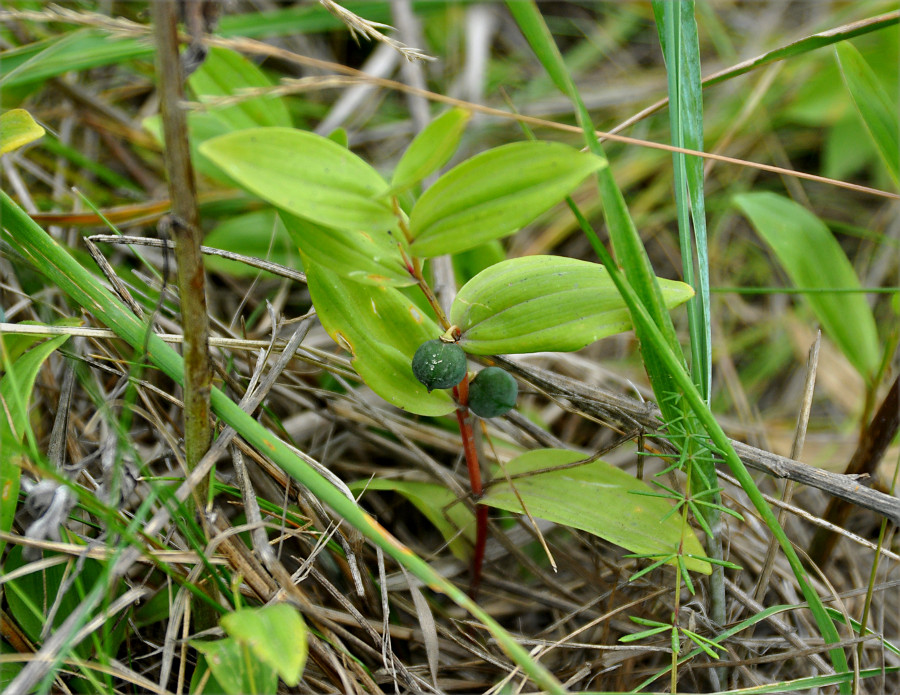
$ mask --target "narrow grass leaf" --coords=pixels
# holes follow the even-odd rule
[[[780,195],[769,192],[738,194],[733,201],[773,251],[793,284],[798,287],[819,288],[860,289],[857,275],[837,241],[822,221],[802,206]],[[873,315],[863,294],[847,293],[815,293],[806,296],[806,300],[829,337],[871,386],[881,361],[877,331]]]
[[[569,258],[543,255],[512,259],[490,266],[461,288],[451,307],[450,321],[462,331],[459,344],[470,354],[526,353],[544,351],[571,351],[580,349],[599,339],[632,328],[629,311],[604,267],[598,264]],[[688,285],[676,281],[660,280],[667,307],[672,308],[688,300],[694,293]]]
[[[849,41],[836,44],[835,49],[842,76],[864,125],[896,186],[900,187],[900,119],[898,119],[898,104],[890,98],[872,69],[855,47]]]
[[[707,78],[704,82],[704,87],[717,84],[747,73],[757,68],[770,63],[785,60],[806,54],[831,45],[873,32],[897,26],[900,21],[900,11],[892,11],[873,17],[864,19],[808,36],[738,64]]]
[[[512,483],[531,515],[585,531],[634,552],[656,556],[683,553],[702,556],[702,546],[690,528],[683,528],[681,517],[668,515],[673,506],[666,500],[629,494],[638,491],[651,491],[646,483],[601,460],[547,472],[537,472],[577,462],[585,457],[579,452],[557,449],[541,449],[527,452],[508,462],[505,467],[508,476],[518,476],[535,471],[533,475],[513,478]],[[516,513],[524,513],[519,499],[503,478],[490,487],[481,502],[486,505]],[[710,564],[688,556],[684,563],[690,570],[710,574]]]
[[[0,85],[7,89],[15,86],[43,82],[67,72],[85,70],[109,64],[115,64],[152,53],[151,45],[131,39],[113,38],[107,32],[90,28],[84,28],[0,53]]]
[[[389,203],[372,199],[387,186],[383,178],[366,162],[331,140],[309,132],[287,128],[252,128],[216,137],[201,144],[198,149],[232,179],[248,191],[286,211],[324,226],[351,231],[382,231],[396,226],[396,219]]]
[[[514,233],[563,200],[591,173],[606,166],[605,160],[560,143],[529,141],[500,146],[477,155],[456,166],[437,180],[422,196],[413,209],[409,224],[413,239],[409,247],[414,255],[424,258],[459,252]]]
[[[21,468],[16,462],[16,454],[23,439],[28,422],[29,402],[39,370],[48,357],[67,341],[68,336],[63,335],[48,340],[26,352],[14,361],[8,361],[5,354],[1,356],[0,364],[6,372],[0,380],[0,531],[10,532],[17,507]],[[0,538],[0,553],[4,549],[6,541]],[[4,344],[0,349],[6,349]]]
[[[681,355],[681,350],[675,331],[646,251],[631,217],[620,190],[608,166],[597,170],[598,188],[616,260],[612,258],[591,227],[576,208],[570,204],[600,261],[608,267],[618,263],[624,271],[626,280],[661,331],[668,347]],[[602,146],[596,138],[594,125],[541,14],[533,1],[507,0],[507,6],[537,56],[558,88],[573,102],[579,124],[582,128],[586,145],[591,152],[606,161]],[[684,415],[667,396],[675,391],[673,376],[664,368],[656,354],[657,348],[643,332],[641,326],[635,323],[635,330],[642,345],[644,365],[665,418],[670,423],[676,423]]]
[[[688,304],[688,311],[693,377],[705,399],[709,399],[712,367],[709,280],[703,165],[703,159],[675,152],[673,156],[676,206],[684,280],[694,288],[695,295]],[[703,106],[698,34],[693,1],[673,2],[654,0],[653,7],[666,64],[668,80],[671,144],[678,147],[703,151]]]

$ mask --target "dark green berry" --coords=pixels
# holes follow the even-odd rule
[[[472,412],[483,418],[490,418],[504,414],[514,407],[518,393],[518,385],[514,378],[500,367],[488,367],[479,372],[469,385],[469,401],[468,406]]]
[[[459,384],[466,375],[467,367],[466,355],[460,346],[454,343],[448,343],[438,339],[434,339],[426,342],[419,346],[414,355],[412,362],[412,368],[414,376],[429,390],[450,388]]]

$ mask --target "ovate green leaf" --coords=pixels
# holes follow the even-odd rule
[[[495,264],[481,272],[461,288],[451,308],[450,321],[463,332],[459,343],[467,352],[475,354],[525,353],[543,351],[575,351],[601,338],[627,330],[632,326],[629,311],[603,266],[570,258],[541,255],[512,259]],[[668,308],[672,308],[688,300],[694,292],[684,283],[660,279],[659,283]]]
[[[860,283],[852,266],[838,243],[826,226],[817,217],[800,205],[775,193],[761,192],[736,195],[733,201],[748,218],[762,238],[769,244],[793,284],[801,289],[860,289]],[[870,384],[880,365],[880,351],[874,317],[862,293],[832,293],[815,292],[807,295],[806,299],[822,326],[824,333],[835,342],[850,362]]]
[[[420,415],[443,415],[453,411],[455,405],[445,392],[437,390],[430,392],[413,376],[411,361],[415,350],[426,340],[437,338],[442,332],[433,320],[394,287],[366,285],[345,278],[325,268],[308,257],[303,256],[310,294],[323,327],[338,344],[351,352],[353,367],[370,388],[393,405]]]
[[[306,660],[308,651],[307,628],[302,618],[296,609],[287,603],[278,603],[254,609],[246,609],[238,610],[223,617],[220,622],[226,632],[239,643],[248,647],[257,659],[272,668],[287,685],[296,686],[299,682]]]
[[[458,252],[513,233],[565,198],[591,173],[605,166],[606,160],[559,143],[528,141],[501,146],[475,156],[450,170],[425,192],[413,209],[409,222],[413,240],[411,247],[414,256],[427,257]]]
[[[512,479],[512,483],[532,516],[588,532],[635,553],[665,556],[678,553],[681,546],[688,569],[706,574],[711,572],[710,564],[687,555],[704,556],[703,548],[691,529],[683,527],[681,515],[672,513],[673,507],[667,500],[635,493],[656,492],[653,488],[612,465],[598,460],[586,464]],[[505,464],[507,475],[513,476],[549,468],[556,468],[584,459],[579,452],[556,449],[538,449],[523,454]],[[516,513],[523,513],[521,503],[501,473],[480,502],[489,506]]]
[[[199,150],[236,182],[250,192],[288,212],[321,225],[351,231],[381,231],[395,227],[396,219],[389,202],[372,199],[386,188],[386,182],[374,169],[354,154],[333,141],[309,132],[279,127],[275,128],[253,128],[216,137],[200,145]]]
[[[395,195],[417,184],[448,162],[455,152],[467,124],[471,116],[471,112],[456,108],[448,111],[432,121],[412,142],[402,157],[395,170],[390,189],[385,195]]]
[[[399,248],[406,244],[401,235],[397,235],[389,230],[359,231],[342,230],[326,227],[282,211],[280,215],[289,234],[302,253],[331,271],[360,283],[375,285],[408,286],[415,283],[404,263]]]

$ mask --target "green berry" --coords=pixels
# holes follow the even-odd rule
[[[458,385],[466,375],[467,367],[466,355],[460,346],[454,343],[448,343],[438,339],[434,339],[426,342],[419,346],[414,355],[412,362],[412,371],[415,376],[428,390],[449,388]]]
[[[469,385],[469,401],[468,406],[471,411],[482,418],[490,418],[504,414],[514,407],[518,393],[518,385],[514,378],[500,367],[488,367],[479,372]]]

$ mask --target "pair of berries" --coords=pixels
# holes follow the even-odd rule
[[[412,361],[412,369],[415,376],[428,390],[451,388],[461,382],[467,373],[467,363],[465,353],[458,344],[437,339],[424,342],[416,351]],[[489,367],[480,371],[469,384],[469,397],[468,406],[471,411],[482,418],[496,417],[505,413],[514,407],[518,392],[517,382],[508,373],[498,367]]]

